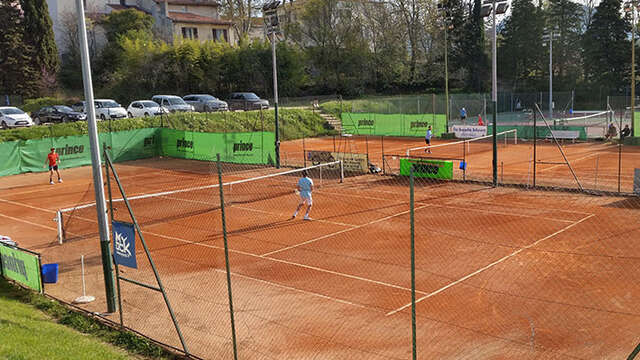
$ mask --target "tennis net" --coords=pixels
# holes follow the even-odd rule
[[[574,126],[597,127],[606,127],[609,122],[611,121],[613,113],[612,111],[604,111],[595,113],[583,116],[571,117],[556,119],[557,125],[564,126]]]
[[[200,216],[206,217],[197,221],[201,223],[211,222],[210,215],[216,216],[220,206],[219,183],[208,183],[200,186],[132,196],[127,196],[137,221],[141,227],[159,224],[166,224],[183,219],[194,219]],[[304,170],[314,182],[315,187],[332,186],[343,182],[344,174],[341,160],[298,169],[294,169],[260,176],[229,181],[223,183],[225,206],[231,206],[238,204],[261,203],[260,207],[268,209],[278,203],[278,198],[294,194],[295,187]],[[58,210],[55,220],[57,224],[59,242],[95,237],[99,234],[96,216],[96,202]],[[115,181],[112,177],[112,189],[114,196],[112,203],[114,220],[132,222],[123,198],[115,198],[115,194],[119,194]],[[210,174],[202,179],[211,182],[214,177],[217,181],[217,174]],[[275,203],[270,201],[275,199]]]
[[[492,151],[493,135],[488,135],[484,136],[452,142],[428,146],[423,146],[411,148],[406,151],[406,157],[423,157],[426,155],[430,157],[436,157],[440,159],[465,160],[467,156]],[[498,145],[500,146],[512,144],[517,144],[517,129],[513,129],[497,133]]]

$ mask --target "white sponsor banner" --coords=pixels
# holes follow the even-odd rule
[[[487,126],[460,125],[452,125],[450,131],[455,133],[456,138],[474,138],[488,135],[487,134]]]

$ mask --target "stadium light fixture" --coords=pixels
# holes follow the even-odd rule
[[[508,7],[507,0],[485,0],[481,9],[481,14],[484,18],[492,14],[492,106],[493,120],[492,124],[493,128],[493,179],[493,187],[497,186],[497,78],[496,33],[496,15],[505,13]]]
[[[448,41],[447,37],[448,29],[453,28],[453,26],[451,23],[448,8],[445,2],[441,2],[437,4],[438,13],[439,12],[442,14],[444,31],[444,54],[445,76],[445,89],[446,111],[445,125],[447,133],[449,130],[450,106],[449,98],[448,83]]]
[[[634,125],[635,123],[635,43],[636,23],[638,19],[638,14],[640,11],[640,1],[636,0],[632,0],[630,1],[626,1],[623,8],[626,14],[631,18],[632,26],[632,40],[631,44],[632,48],[631,55],[631,122],[632,132],[631,136],[636,136],[637,132]]]
[[[549,118],[553,120],[553,99],[552,95],[553,91],[553,62],[552,58],[553,48],[553,41],[560,37],[560,33],[559,29],[555,28],[546,29],[545,35],[544,33],[543,38],[543,46],[549,45]],[[554,124],[555,126],[555,119]]]
[[[280,4],[280,0],[275,0],[268,3],[263,6],[263,16],[265,27],[265,32],[271,42],[272,56],[273,84],[274,98],[275,132],[275,162],[276,168],[280,168],[280,145],[279,128],[278,95],[277,73],[276,54],[276,46],[277,36],[280,32],[277,10]]]

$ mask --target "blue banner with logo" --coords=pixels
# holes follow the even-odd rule
[[[115,221],[112,222],[113,236],[113,248],[114,260],[116,264],[133,268],[137,268],[135,248],[135,229],[133,224]]]

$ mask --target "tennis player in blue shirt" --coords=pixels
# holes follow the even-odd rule
[[[429,125],[425,137],[425,141],[426,145],[427,145],[424,152],[431,153],[430,147],[431,139],[433,135],[432,131],[432,127],[433,126]]]
[[[313,181],[309,178],[306,169],[302,173],[302,178],[298,181],[297,188],[297,192],[299,192],[300,198],[300,202],[297,207],[292,217],[294,219],[303,205],[307,205],[306,213],[303,219],[306,220],[311,220],[309,216],[310,211],[312,206],[312,201]]]

